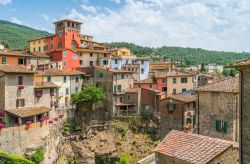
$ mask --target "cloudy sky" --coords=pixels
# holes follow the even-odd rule
[[[102,42],[123,41],[135,43],[143,46],[158,47],[165,45],[168,46],[176,46],[202,48],[212,50],[237,51],[250,51],[250,0],[164,0],[0,0],[0,19],[6,20],[39,29],[45,30],[50,32],[54,32],[54,28],[52,22],[59,19],[67,17],[79,20],[83,22],[82,33],[94,36],[95,40]]]

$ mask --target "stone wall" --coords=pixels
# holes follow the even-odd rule
[[[34,75],[32,74],[21,74],[19,75],[23,76],[23,81],[24,89],[22,90],[20,90],[17,88],[18,84],[18,74],[6,74],[5,79],[5,91],[9,91],[7,92],[5,92],[5,108],[7,109],[11,109],[16,108],[16,100],[19,99],[25,99],[25,106],[33,106],[34,104],[34,89],[33,85],[34,81]]]
[[[238,94],[231,93],[215,92],[199,92],[199,116],[196,117],[199,118],[199,134],[200,134],[216,138],[219,138],[232,141],[237,141],[238,139],[238,121],[237,117],[239,113],[236,111],[239,111],[238,102]],[[227,123],[227,133],[221,132],[217,132],[216,129],[216,120],[226,121]]]
[[[146,115],[154,115],[159,113],[159,97],[158,97],[156,92],[152,90],[141,88],[140,106],[140,110],[141,114]]]
[[[208,163],[213,164],[238,164],[239,162],[239,148],[233,147],[234,148],[230,148],[221,154],[210,162]]]
[[[175,158],[168,156],[167,155],[156,152],[155,155],[155,159],[156,157],[155,162],[157,164],[190,164],[192,163],[188,162]]]
[[[242,91],[241,96],[241,100],[242,104],[241,109],[241,118],[240,116],[241,122],[241,129],[240,127],[241,133],[241,160],[242,164],[249,163],[250,163],[250,138],[249,140],[250,132],[250,91],[250,69],[248,68],[242,70],[241,78],[240,79],[242,87],[241,90]]]

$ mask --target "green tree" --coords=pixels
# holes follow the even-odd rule
[[[206,71],[204,63],[202,61],[201,68],[201,72],[205,72]]]
[[[105,97],[105,96],[103,88],[92,86],[94,85],[85,85],[82,89],[78,94],[73,95],[71,100],[73,105],[74,104],[75,104],[77,109],[82,109],[86,107],[89,118],[91,115],[95,104],[100,101],[106,98]]]

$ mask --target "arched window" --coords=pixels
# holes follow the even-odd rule
[[[72,44],[72,48],[76,48],[76,44],[75,41],[72,41],[71,46]]]
[[[62,42],[58,42],[58,48],[62,48]]]

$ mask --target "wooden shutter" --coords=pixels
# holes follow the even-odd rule
[[[225,134],[226,132],[227,134],[227,122],[224,122],[224,130],[223,128]]]

